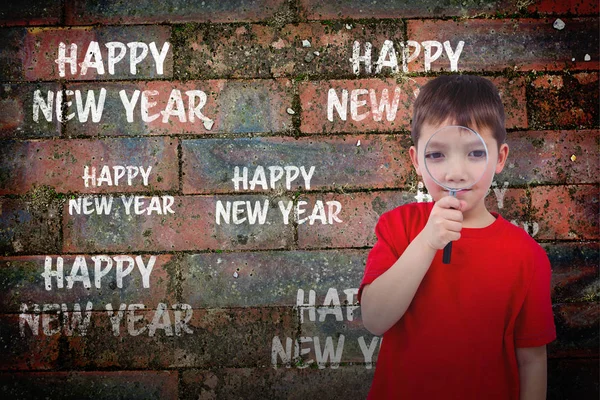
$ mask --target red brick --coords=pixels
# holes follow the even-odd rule
[[[156,70],[155,62],[150,52],[144,61],[137,65],[137,75],[130,74],[129,55],[129,48],[125,57],[115,67],[115,75],[109,74],[107,62],[107,49],[104,44],[113,41],[119,41],[125,43],[143,40],[147,43],[155,42],[160,52],[164,43],[170,41],[170,28],[165,26],[139,26],[135,27],[102,27],[98,28],[84,27],[56,28],[15,28],[3,30],[1,35],[7,49],[3,56],[11,67],[0,72],[0,80],[55,80],[59,79],[74,80],[96,80],[133,79],[171,78],[173,53],[172,46],[167,54],[164,65],[164,73],[159,75]],[[71,75],[69,63],[65,67],[66,77],[60,77],[56,60],[58,56],[59,43],[64,42],[69,47],[73,43],[77,44],[78,50],[78,64],[84,60],[84,55],[91,41],[95,41],[99,43],[105,70],[104,75],[98,75],[95,68],[89,69],[86,74],[82,76],[78,65],[76,75]]]
[[[593,359],[552,359],[548,360],[548,400],[555,400],[596,398],[600,392],[599,385],[600,365],[597,358]]]
[[[598,73],[596,72],[577,72],[579,73],[574,73],[570,76],[572,76],[582,85],[586,85],[590,83],[593,83],[598,81]]]
[[[81,282],[75,282],[72,289],[68,288],[66,280],[63,288],[57,287],[56,278],[51,278],[52,290],[46,290],[44,274],[45,256],[0,257],[0,283],[4,290],[0,294],[0,308],[5,312],[20,312],[21,304],[26,304],[30,310],[33,304],[43,304],[48,303],[67,304],[68,308],[73,310],[73,303],[79,303],[84,310],[87,302],[93,302],[93,310],[104,311],[106,303],[112,303],[114,310],[118,309],[120,303],[132,303],[136,302],[150,304],[161,302],[175,303],[176,289],[175,267],[173,257],[169,255],[158,255],[150,276],[149,288],[144,288],[141,275],[137,267],[127,276],[123,280],[123,288],[117,288],[115,275],[116,267],[114,263],[108,275],[103,276],[100,289],[95,286],[94,275],[94,262],[89,255],[85,257],[91,283],[91,288],[85,288]],[[75,256],[67,255],[61,256],[64,260],[63,269],[65,277],[70,275]],[[51,255],[52,261],[52,270],[56,271],[57,255]],[[147,267],[151,255],[141,255],[142,259]],[[102,268],[106,267],[106,263],[102,263]],[[135,259],[137,255],[129,255]]]
[[[175,214],[161,215],[133,215],[133,205],[130,216],[125,216],[125,208],[120,197],[114,198],[112,214],[108,215],[69,215],[68,201],[63,210],[64,242],[63,251],[68,252],[172,251],[209,249],[220,250],[240,250],[273,249],[283,248],[291,245],[293,238],[292,226],[283,224],[281,214],[276,204],[280,200],[290,201],[288,199],[276,198],[254,195],[244,196],[195,196],[175,197],[172,209]],[[216,209],[217,201],[225,202],[242,201],[250,201],[252,206],[259,200],[261,206],[269,199],[269,209],[265,225],[256,224],[250,225],[247,220],[239,224],[234,224],[232,218],[229,225],[223,219],[216,225]]]
[[[500,71],[508,68],[521,71],[536,70],[562,70],[566,68],[573,70],[595,70],[599,69],[598,56],[599,52],[598,37],[598,18],[564,18],[565,27],[562,31],[552,27],[554,19],[500,19],[496,20],[484,19],[472,19],[456,21],[420,20],[409,21],[407,27],[407,35],[409,39],[419,42],[441,38],[454,38],[465,42],[458,64],[459,71]],[[432,70],[450,69],[445,57],[431,64]],[[423,58],[418,58],[419,62],[412,67],[411,71],[424,71]],[[583,61],[586,54],[591,55],[591,61]]]
[[[107,90],[104,115],[99,123],[93,123],[90,118],[87,123],[81,123],[77,116],[67,122],[66,132],[70,135],[84,135],[88,136],[103,135],[203,134],[210,133],[247,133],[284,132],[292,129],[292,117],[286,110],[292,106],[292,89],[291,82],[287,80],[250,80],[244,81],[225,80],[179,82],[169,81],[78,84],[67,85],[67,89],[80,90],[85,94],[89,90],[94,90],[98,99],[101,87]],[[139,99],[134,110],[132,123],[128,121],[126,112],[119,94],[120,90],[125,90],[128,99],[132,98],[134,91],[158,91],[158,96],[148,96],[149,100],[158,104],[149,108],[149,116],[159,116],[154,121],[144,122],[141,115],[141,99]],[[205,93],[207,97],[206,103],[200,110],[203,115],[213,121],[205,123],[196,116],[192,122],[189,116],[189,99],[185,92],[189,90],[199,90]],[[179,90],[185,109],[185,123],[176,116],[170,116],[165,123],[159,113],[166,108],[173,89]],[[75,103],[70,108],[71,112],[76,112]],[[199,106],[199,99],[195,98],[195,106]]]
[[[219,193],[236,192],[233,180],[235,167],[239,167],[240,177],[245,166],[248,172],[248,182],[252,181],[255,172],[258,166],[264,167],[269,181],[269,166],[289,166],[304,167],[307,172],[315,166],[309,190],[331,189],[342,187],[346,189],[361,188],[392,188],[404,186],[412,169],[407,149],[410,139],[404,136],[393,137],[358,135],[339,137],[269,138],[204,139],[182,141],[183,175],[183,193]],[[307,190],[305,181],[301,175],[291,185],[292,190]],[[285,190],[285,173],[282,179],[276,183],[275,190]],[[254,191],[264,191],[262,186],[258,185]],[[239,191],[244,191],[241,183]]]
[[[598,185],[586,186],[581,186],[544,186],[531,189],[531,193],[533,212],[532,218],[539,223],[539,233],[535,238],[542,240],[567,240],[598,239],[599,235],[598,224]]]
[[[599,11],[599,5],[597,1],[579,0],[542,0],[534,2],[536,4],[532,4],[526,9],[530,12],[537,12],[541,14],[562,14],[585,15],[597,16]]]
[[[387,39],[396,43],[403,41],[403,22],[397,21],[379,21],[375,24],[353,23],[349,25],[338,20],[326,25],[318,22],[289,24],[281,28],[268,25],[251,24],[243,26],[235,25],[203,25],[181,30],[174,30],[174,42],[181,43],[175,63],[175,70],[178,77],[187,79],[233,77],[258,77],[262,78],[288,76],[300,77],[316,75],[345,76],[354,76],[351,60],[354,40],[360,42],[364,53],[364,46],[367,41],[373,44],[372,65],[378,60],[378,53],[374,50],[380,48]],[[304,47],[306,41],[310,42],[310,47]],[[382,72],[390,72],[389,67]]]
[[[177,142],[170,138],[120,138],[104,139],[92,141],[83,139],[28,141],[5,141],[0,149],[0,194],[23,194],[37,186],[44,185],[52,187],[55,191],[64,193],[72,191],[86,193],[127,192],[145,190],[171,190],[179,188],[178,175]],[[135,166],[152,167],[148,181],[149,186],[144,187],[140,173],[132,182],[132,186],[127,186],[127,176],[120,179],[119,186],[107,186],[105,181],[100,187],[93,187],[90,180],[87,189],[83,180],[84,166],[95,167],[98,178],[104,165],[108,165],[111,171],[113,166]]]
[[[554,302],[561,303],[569,303],[591,301],[597,301],[599,296],[597,291],[598,263],[598,257],[599,255],[597,243],[593,242],[559,243],[549,243],[543,244],[552,265],[552,297]]]
[[[0,198],[0,253],[4,254],[56,252],[60,250],[60,212],[61,204],[42,188],[34,189],[28,199]]]
[[[93,325],[86,336],[68,337],[68,346],[64,353],[64,363],[73,369],[86,368],[154,369],[173,368],[205,368],[251,366],[262,366],[269,365],[271,361],[271,343],[274,336],[292,337],[297,330],[297,319],[292,308],[265,307],[267,308],[205,309],[194,309],[191,319],[187,324],[193,333],[182,332],[180,336],[167,336],[163,329],[157,329],[154,336],[150,337],[148,329],[136,336],[129,335],[126,322],[121,324],[120,337],[113,336],[111,324],[105,313],[97,313],[92,318]],[[136,311],[135,316],[143,316],[143,320],[135,323],[135,329],[141,329],[153,320],[154,313],[153,309],[158,305],[153,304],[148,311]],[[174,317],[171,311],[170,320],[174,324]]]
[[[319,19],[327,20],[332,19],[352,19],[375,18],[379,19],[392,18],[446,17],[455,16],[463,17],[472,16],[479,16],[483,14],[493,14],[497,12],[512,13],[517,11],[517,6],[512,2],[504,0],[493,0],[480,2],[400,2],[387,0],[374,2],[366,2],[358,0],[352,0],[339,3],[314,0],[301,0],[300,4],[304,15],[308,20]]]
[[[212,22],[216,23],[229,22],[239,22],[258,21],[275,18],[277,13],[287,11],[286,2],[282,0],[260,0],[249,2],[237,0],[224,3],[217,3],[207,2],[203,3],[180,0],[165,2],[150,0],[137,1],[135,9],[125,4],[108,2],[102,3],[79,0],[66,2],[66,21],[68,25],[91,24],[142,24],[192,22]]]
[[[404,82],[398,82],[394,79],[373,79],[318,81],[300,83],[299,88],[302,109],[301,132],[310,133],[390,131],[409,130],[413,110],[412,105],[420,87],[426,83],[430,78],[411,78]],[[521,78],[510,79],[502,78],[489,78],[498,87],[502,97],[507,117],[506,128],[527,127],[527,118],[526,111],[523,105],[525,101],[525,80]],[[383,90],[387,89],[390,105],[393,101],[395,88],[400,88],[400,100],[397,112],[390,122],[384,112],[380,121],[376,121],[370,104],[370,94],[360,94],[356,91],[358,101],[366,101],[366,105],[357,108],[357,115],[366,114],[365,118],[356,122],[351,115],[352,91],[360,89],[374,91],[378,104],[381,98]],[[342,105],[343,94],[342,90],[348,90],[348,103],[346,107],[347,114],[344,121],[334,108],[331,122],[328,116],[328,94],[330,89],[334,89],[336,96],[333,100],[339,100]]]
[[[184,255],[179,263],[182,273],[182,300],[194,307],[244,307],[267,306],[296,306],[299,289],[304,291],[304,302],[309,303],[309,290],[315,290],[315,305],[322,305],[329,288],[336,288],[342,302],[349,299],[344,290],[358,287],[358,280],[363,273],[366,254],[365,250],[297,251],[214,253]],[[201,282],[202,290],[198,290],[198,282]],[[356,296],[348,301],[356,302]]]
[[[563,75],[542,75],[537,77],[533,78],[531,85],[537,88],[542,89],[560,89],[564,86]]]
[[[178,371],[88,371],[84,372],[70,371],[68,372],[38,372],[32,373],[24,372],[0,374],[0,394],[5,398],[21,399],[30,398],[42,398],[85,399],[93,397],[95,399],[115,399],[113,398],[178,400]]]
[[[323,224],[318,220],[311,226],[309,220],[298,226],[298,243],[300,248],[328,248],[365,247],[374,245],[375,239],[374,229],[379,216],[384,212],[406,203],[415,202],[415,194],[406,192],[395,191],[391,192],[386,191],[382,192],[335,194],[309,194],[300,196],[297,201],[305,201],[309,204],[303,207],[307,212],[299,217],[306,217],[311,214],[317,200],[321,200],[327,209],[325,202],[331,200],[341,202],[342,209],[338,217],[343,222],[339,223],[333,220],[333,224]]]
[[[60,23],[62,15],[62,3],[54,0],[21,0],[23,1],[5,3],[0,11],[0,26],[12,26],[57,25]]]
[[[539,128],[557,129],[561,127],[568,128],[580,128],[584,127],[597,128],[599,121],[599,115],[598,72],[588,72],[569,75],[559,76],[545,75],[537,78],[531,84],[528,96],[528,108],[532,126]]]
[[[249,368],[197,370],[187,370],[182,372],[181,386],[182,400],[188,400],[197,399],[202,396],[221,399],[240,398],[249,400],[274,399],[284,399],[297,400],[309,398],[316,398],[325,400],[359,398],[366,398],[373,375],[373,369],[366,369],[362,366],[342,366],[337,369],[315,369],[281,368],[275,369],[267,367],[259,368]]]
[[[506,118],[505,125],[506,129],[521,128],[527,128],[529,125],[526,107],[526,79],[519,77],[508,78],[498,77],[490,77],[490,79],[498,89],[504,106]]]
[[[597,356],[599,349],[599,337],[598,325],[600,322],[600,315],[598,306],[596,302],[584,303],[561,304],[553,305],[558,339],[548,345],[548,354],[550,358],[583,357],[592,357]]]
[[[0,314],[0,345],[3,349],[3,355],[0,361],[0,371],[13,370],[46,370],[56,368],[59,356],[59,341],[57,336],[33,336],[25,326],[25,336],[21,337],[19,323],[19,314]],[[1,383],[0,388],[5,387]]]
[[[512,132],[508,133],[507,142],[510,148],[508,161],[503,172],[495,179],[499,181],[507,181],[514,185],[533,184],[561,184],[596,183],[600,174],[600,170],[596,145],[600,137],[598,130],[585,130],[581,131],[544,131]]]
[[[40,90],[44,95],[44,99],[49,90],[55,93],[60,90],[60,86],[56,83],[42,84],[11,84],[7,83],[0,86],[0,107],[3,111],[0,115],[0,138],[21,138],[44,137],[60,136],[61,132],[61,124],[55,120],[49,122],[44,118],[41,112],[38,116],[38,122],[34,121],[33,104],[33,98],[35,90]]]

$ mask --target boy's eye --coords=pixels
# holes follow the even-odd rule
[[[432,152],[425,154],[425,158],[428,159],[439,159],[444,157],[443,153],[439,152]]]
[[[469,154],[470,157],[479,158],[484,158],[486,157],[486,153],[485,150],[473,150],[475,151],[471,151]]]

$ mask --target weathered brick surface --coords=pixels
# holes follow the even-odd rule
[[[182,399],[189,400],[204,396],[208,398],[242,398],[250,400],[271,399],[282,399],[299,400],[309,398],[316,398],[330,400],[339,400],[351,398],[366,398],[373,374],[373,369],[366,369],[362,366],[344,366],[337,369],[329,369],[321,370],[309,368],[304,369],[292,368],[260,368],[253,369],[247,368],[233,369],[189,370],[182,372]]]
[[[277,203],[281,201],[288,202],[290,198],[250,195],[248,196],[196,196],[174,197],[173,213],[161,214],[156,213],[135,215],[133,205],[128,216],[121,197],[114,197],[111,215],[92,214],[88,215],[78,214],[69,215],[69,206],[67,201],[63,210],[63,229],[64,239],[63,252],[83,252],[160,251],[201,250],[248,250],[285,248],[293,242],[292,224],[284,225]],[[236,225],[232,216],[228,225],[224,219],[220,219],[220,224],[216,223],[216,205],[220,200],[226,210],[226,202],[232,202],[231,211],[235,201],[249,202],[253,208],[258,201],[264,210],[265,201],[269,201],[266,222],[261,225],[257,219],[255,224],[249,224],[246,202],[241,209],[245,212],[237,217],[247,219]],[[150,198],[143,200],[143,209],[149,209]]]
[[[598,72],[582,72],[570,75],[544,75],[533,80],[529,88],[530,92],[528,100],[528,105],[531,125],[536,128],[543,129],[578,128],[582,127],[597,128],[599,123],[599,111]]]
[[[598,15],[599,9],[599,2],[583,0],[569,0],[565,1],[561,0],[540,0],[542,1],[537,1],[527,7],[528,11],[533,12],[537,12],[541,14],[563,14],[586,15],[591,15],[593,16]]]
[[[581,131],[532,131],[510,132],[506,141],[510,148],[508,161],[503,172],[496,177],[497,181],[508,181],[511,185],[534,184],[555,184],[596,183],[600,175],[598,155],[596,149],[600,136],[598,130],[583,130]]]
[[[599,253],[597,244],[593,242],[585,243],[545,243],[543,246],[548,255],[552,268],[552,285],[553,289],[552,294],[553,301],[557,303],[567,303],[597,301],[599,296],[597,289],[598,265],[598,259]]]
[[[531,190],[533,213],[532,218],[539,223],[539,234],[536,239],[549,240],[599,239],[598,223],[598,213],[599,209],[598,202],[599,191],[597,185],[582,186],[544,186],[536,187]]]
[[[521,71],[534,70],[545,70],[558,71],[568,68],[572,70],[595,70],[599,69],[598,56],[599,52],[598,29],[598,18],[564,18],[565,26],[561,31],[553,27],[554,19],[472,19],[456,21],[422,20],[410,20],[407,25],[407,37],[414,41],[434,40],[439,37],[449,36],[465,42],[457,68],[462,71],[501,71],[508,68]],[[431,70],[449,70],[449,63],[446,56],[431,64]],[[416,62],[411,71],[425,71],[420,57],[421,65]],[[590,61],[585,61],[586,54],[590,56]]]
[[[178,189],[178,178],[177,141],[167,137],[154,138],[117,138],[94,140],[75,139],[68,140],[16,141],[8,140],[3,142],[0,148],[0,194],[23,194],[38,186],[49,186],[57,192],[79,192],[86,193],[127,192],[145,190],[171,190]],[[113,166],[128,166],[143,167],[145,171],[151,166],[148,185],[144,187],[141,173],[131,180],[132,186],[128,185],[127,170],[117,186]],[[103,181],[101,186],[95,186],[89,179],[87,189],[83,178],[85,165],[89,167],[89,174],[93,173],[91,167],[96,167],[96,178],[99,178],[104,166],[108,166],[111,173],[110,187],[107,181]]]
[[[549,357],[563,358],[568,357],[593,357],[597,356],[599,349],[599,341],[600,337],[598,329],[598,325],[600,322],[600,313],[596,302],[584,303],[555,304],[553,308],[557,330],[557,335],[558,339],[548,345],[548,351]]]
[[[60,23],[62,15],[62,3],[52,0],[24,0],[22,1],[5,3],[0,11],[0,26],[55,25]]]
[[[182,300],[194,307],[259,307],[271,305],[278,306],[296,306],[299,288],[304,291],[303,303],[309,304],[309,291],[314,290],[316,305],[323,304],[329,288],[336,288],[341,301],[357,302],[352,291],[343,291],[358,287],[363,272],[367,253],[363,250],[300,251],[240,253],[213,253],[184,255],[179,263],[183,279],[182,288]]]
[[[60,213],[61,203],[53,198],[44,196],[44,189],[33,191],[30,199],[22,199],[0,198],[0,254],[56,252],[60,250]]]
[[[17,138],[50,137],[59,136],[61,133],[61,124],[55,119],[48,121],[39,112],[37,122],[34,118],[33,103],[33,98],[35,90],[40,90],[46,99],[48,91],[55,93],[60,90],[59,84],[55,83],[25,84],[7,84],[0,85],[0,116],[0,138]]]
[[[59,349],[59,340],[58,336],[54,336],[34,337],[30,335],[21,336],[19,324],[19,316],[16,314],[2,314],[0,317],[0,345],[3,350],[3,356],[0,360],[0,371],[13,370],[46,370],[58,367]],[[39,330],[42,331],[41,318],[40,323]],[[0,383],[0,392],[4,386]]]
[[[4,81],[11,80],[56,80],[60,79],[75,80],[103,80],[135,78],[139,79],[172,78],[172,46],[167,54],[164,64],[163,74],[158,73],[154,60],[150,51],[144,60],[138,64],[136,74],[130,73],[129,48],[125,57],[115,65],[114,75],[109,73],[107,62],[108,50],[104,43],[116,41],[125,43],[142,41],[148,45],[154,41],[160,53],[164,43],[170,41],[170,27],[157,26],[111,27],[103,27],[95,28],[89,27],[57,28],[8,28],[0,30],[0,35],[4,49],[2,56],[3,61],[7,62],[8,66],[0,71],[0,80]],[[66,43],[68,50],[73,42],[77,45],[78,54],[77,63],[81,63],[85,59],[85,54],[91,41],[98,42],[104,64],[104,75],[99,75],[96,68],[91,68],[82,76],[79,64],[76,74],[71,74],[70,64],[65,65],[65,77],[60,77],[57,63],[59,43]]]
[[[386,0],[374,2],[366,2],[358,0],[346,1],[340,4],[313,0],[301,0],[302,14],[308,19],[325,19],[323,20],[346,18],[352,19],[373,18],[381,19],[392,18],[447,17],[454,16],[461,17],[474,16],[484,14],[492,15],[498,12],[508,13],[517,12],[518,6],[513,2],[502,0],[493,0],[458,2],[435,0],[401,2],[390,0]]]
[[[380,48],[387,39],[397,44],[403,41],[403,21],[395,21],[381,21],[371,24],[335,22],[331,24],[313,23],[288,24],[283,27],[253,24],[241,26],[237,25],[201,25],[174,29],[174,41],[182,44],[178,47],[175,68],[176,77],[184,79],[234,77],[258,77],[262,78],[288,76],[301,77],[317,75],[340,76],[354,76],[351,60],[354,41],[358,41],[363,48],[361,54],[367,41],[376,49]],[[378,51],[372,50],[372,65],[378,60]]]
[[[211,80],[181,82],[171,81],[70,84],[66,85],[69,90],[80,90],[85,94],[92,89],[98,99],[101,88],[106,88],[106,97],[105,110],[99,123],[92,122],[91,118],[85,123],[81,123],[77,115],[65,125],[67,134],[91,136],[102,135],[196,134],[215,133],[249,133],[282,132],[290,130],[292,126],[292,117],[286,110],[292,106],[292,86],[289,80]],[[173,89],[179,92],[182,102],[180,106],[174,105],[174,112],[181,111],[181,116],[160,114],[167,109]],[[132,114],[129,118],[120,95],[121,90],[125,91],[128,101],[132,99],[136,90],[141,93]],[[143,91],[147,91],[149,120],[145,121],[142,116],[141,99]],[[192,90],[204,92],[206,96],[206,104],[201,107],[201,100],[196,96],[192,98],[185,93]],[[190,100],[198,108],[201,115],[191,113]],[[76,104],[70,107],[70,112],[76,112]]]
[[[288,13],[290,12],[284,0],[231,0],[217,3],[211,2],[195,2],[191,3],[184,0],[177,0],[166,2],[158,2],[150,0],[144,0],[137,3],[135,9],[126,3],[101,3],[82,0],[67,1],[66,23],[70,25],[89,24],[141,24],[187,22],[238,22],[257,21],[271,19],[276,22],[278,18],[289,18]]]
[[[59,287],[55,277],[50,278],[51,290],[46,290],[46,280],[44,276],[46,256],[0,257],[0,286],[4,289],[0,294],[0,307],[5,312],[20,312],[21,305],[25,303],[30,311],[34,304],[66,304],[69,310],[73,310],[73,304],[78,302],[85,311],[87,302],[93,302],[93,310],[104,311],[106,303],[111,303],[114,310],[118,310],[120,303],[132,303],[155,304],[159,302],[176,303],[176,269],[172,255],[158,255],[150,274],[148,289],[144,287],[142,277],[137,264],[131,272],[122,279],[121,288],[119,288],[116,276],[117,266],[116,261],[111,256],[112,268],[101,278],[99,288],[95,280],[96,274],[94,256],[83,256],[90,280],[91,288],[86,288],[83,282],[75,281],[70,289],[67,277],[82,274],[72,270],[77,256],[60,256],[63,261],[63,288]],[[51,271],[57,271],[58,256],[51,255]],[[142,255],[141,259],[145,267],[149,267],[151,255]],[[103,261],[99,266],[101,270],[107,267],[107,262]],[[128,255],[134,260],[136,255]]]
[[[356,132],[378,131],[382,132],[409,130],[413,104],[420,87],[426,83],[429,78],[376,79],[342,80],[302,82],[299,86],[300,100],[303,112],[300,130],[305,133]],[[500,90],[507,117],[506,128],[528,127],[526,111],[523,107],[525,100],[525,80],[521,78],[508,79],[504,78],[490,78]],[[380,113],[383,90],[387,91],[388,100],[386,110]],[[393,105],[396,90],[399,90],[397,110]],[[332,110],[328,112],[328,100],[331,97]],[[344,90],[347,90],[347,101],[344,102]],[[337,108],[332,105],[338,102],[341,106]],[[338,108],[342,110],[340,115]],[[353,102],[356,106],[352,107]]]
[[[313,190],[332,189],[342,185],[345,189],[366,188],[386,188],[401,187],[406,184],[411,167],[407,149],[409,137],[375,136],[358,135],[339,137],[274,138],[204,139],[182,141],[183,175],[183,193],[212,193],[235,192],[234,176],[235,167],[239,167],[239,176],[243,177],[243,168],[247,168],[247,189],[243,190],[243,184],[239,183],[239,191],[265,191],[264,186],[259,184],[252,189],[251,183],[259,166],[264,169],[268,190],[286,190],[286,173],[271,187],[269,166],[282,167],[288,166],[303,167],[307,174],[313,166],[314,170],[308,186],[302,174],[291,183],[289,190]]]
[[[550,359],[548,362],[548,394],[547,398],[550,400],[567,400],[596,399],[600,393],[598,376],[600,372],[598,359]]]
[[[152,322],[156,305],[145,305],[152,310],[135,312],[135,316],[143,316],[142,320],[135,322],[132,328],[143,331],[137,336],[130,336],[128,323],[121,323],[120,336],[115,337],[106,313],[96,313],[92,319],[92,325],[87,336],[73,336],[68,338],[68,346],[64,354],[65,363],[72,368],[117,368],[126,369],[149,368],[155,369],[174,368],[258,367],[269,365],[271,361],[271,344],[273,336],[294,337],[296,317],[292,308],[242,308],[226,310],[222,309],[195,309],[187,326],[193,333],[182,332],[179,337],[173,328],[174,318],[172,310],[169,315],[173,335],[167,336],[164,329],[157,329],[154,336],[149,336],[150,331],[143,328]]]
[[[342,209],[338,216],[342,223],[324,224],[317,219],[311,226],[310,220],[298,226],[298,243],[301,248],[329,248],[352,247],[368,247],[374,245],[376,239],[374,231],[375,225],[381,214],[403,204],[415,201],[415,193],[395,191],[385,191],[381,192],[336,194],[309,194],[300,196],[298,200],[308,202],[303,208],[308,211],[300,217],[306,217],[312,213],[317,200],[326,201],[337,201],[341,203]]]
[[[90,371],[88,372],[64,372],[6,373],[0,374],[0,394],[5,398],[20,399],[31,398],[90,399],[113,399],[117,398],[174,400],[178,399],[178,375],[176,371]]]

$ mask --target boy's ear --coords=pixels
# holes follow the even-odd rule
[[[418,154],[417,150],[415,146],[411,146],[409,150],[410,159],[411,159],[413,165],[418,176],[422,176],[422,174],[420,170],[420,166],[418,160]]]
[[[495,172],[496,174],[501,173],[503,169],[507,160],[509,152],[509,146],[505,143],[504,143],[499,147],[497,162],[495,168]]]

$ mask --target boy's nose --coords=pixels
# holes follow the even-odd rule
[[[463,163],[457,162],[455,163],[451,163],[448,167],[446,173],[446,182],[451,183],[456,187],[460,187],[460,183],[466,183],[468,179],[468,175],[467,172],[466,167]]]

